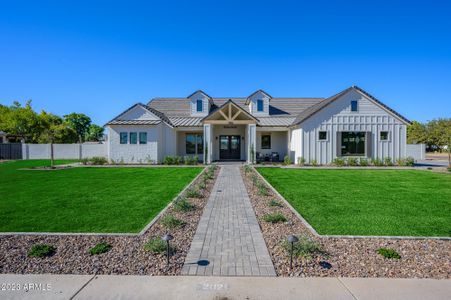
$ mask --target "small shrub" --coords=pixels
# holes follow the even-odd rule
[[[316,161],[315,159],[311,161],[311,165],[315,167],[319,165],[318,164],[317,159]]]
[[[379,248],[377,251],[377,253],[385,257],[385,258],[392,259],[400,259],[401,257],[399,253],[393,249],[387,248]]]
[[[408,166],[413,167],[415,163],[415,162],[414,158],[409,156],[409,158],[408,156],[405,160],[405,166]]]
[[[347,161],[347,164],[350,166],[356,166],[358,165],[358,161],[357,158],[353,157],[349,157]]]
[[[206,187],[206,183],[203,179],[197,186],[198,189],[201,190],[205,190],[207,186]]]
[[[399,159],[396,159],[396,165],[399,166],[405,166],[406,164],[405,159],[401,158],[397,158]]]
[[[96,255],[100,254],[105,253],[112,249],[112,246],[109,244],[105,242],[101,242],[103,243],[99,243],[89,250],[89,253],[92,255]]]
[[[254,186],[258,185],[259,182],[258,177],[256,174],[252,174],[251,180]]]
[[[167,243],[160,238],[158,237],[154,237],[144,244],[144,249],[151,252],[155,254],[165,253],[167,250]],[[171,254],[175,252],[175,248],[171,243],[169,249]]]
[[[246,174],[252,171],[252,169],[250,165],[245,165],[243,169],[244,169],[244,171]]]
[[[163,160],[163,164],[168,165],[173,165],[175,162],[175,158],[172,156],[165,156]]]
[[[84,165],[87,165],[89,162],[89,158],[83,158],[79,161]]]
[[[369,164],[368,160],[365,158],[360,158],[359,161],[360,166],[368,166]]]
[[[336,157],[338,158],[336,158],[333,160],[333,164],[338,167],[340,167],[344,166],[345,162],[344,159],[340,158]]]
[[[374,166],[382,166],[384,165],[382,160],[378,158],[375,158],[371,160],[371,164]]]
[[[289,156],[287,155],[285,155],[283,164],[286,165],[290,165],[292,162]]]
[[[298,157],[297,160],[297,164],[301,166],[304,166],[306,161],[304,157]]]
[[[186,197],[191,198],[202,198],[203,195],[196,189],[192,188],[191,188],[186,191]]]
[[[268,196],[269,194],[269,193],[266,187],[262,184],[261,183],[258,187],[258,189],[259,195],[264,196]]]
[[[161,220],[162,225],[169,229],[172,229],[177,227],[181,227],[186,224],[185,223],[185,222],[171,215],[164,216]]]
[[[391,157],[385,157],[384,160],[384,165],[387,166],[393,166],[393,162]]]
[[[175,165],[179,165],[184,163],[184,161],[185,161],[183,157],[179,156],[174,156],[173,161]]]
[[[90,160],[93,165],[103,165],[108,163],[107,159],[104,157],[92,157]]]
[[[267,214],[263,216],[263,220],[267,222],[273,223],[286,222],[287,220],[285,216],[283,214],[279,213],[274,213],[272,214]]]
[[[307,237],[303,236],[299,238],[299,241],[293,244],[293,256],[299,257],[310,258],[315,254],[325,254],[325,252],[322,246],[317,242]],[[282,247],[290,256],[291,250],[291,243],[287,240],[285,239],[282,243]]]
[[[177,200],[174,204],[174,208],[176,211],[185,212],[191,211],[195,209],[195,206],[187,200],[184,198]]]
[[[276,200],[274,199],[273,199],[269,202],[269,206],[274,207],[282,207],[282,204]]]
[[[451,167],[448,167],[448,171],[451,172]]]
[[[28,256],[31,257],[40,257],[40,258],[52,256],[56,251],[56,249],[54,246],[46,244],[37,244],[33,245],[28,253]]]

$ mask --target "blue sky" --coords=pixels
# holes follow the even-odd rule
[[[37,111],[43,109],[61,115],[75,111],[86,113],[97,123],[102,124],[136,102],[146,102],[151,98],[161,96],[187,96],[195,90],[202,89],[212,96],[246,96],[260,88],[275,96],[327,97],[355,84],[361,87],[410,119],[424,121],[439,117],[451,117],[451,1],[416,2],[412,1],[342,1],[121,1],[90,2],[70,1],[2,1],[0,12],[0,103],[10,105],[15,99],[23,102],[31,98]]]

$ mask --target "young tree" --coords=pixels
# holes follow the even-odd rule
[[[80,113],[70,113],[72,114],[64,115],[64,119],[69,125],[77,134],[79,141],[79,143],[82,143],[88,131],[91,124],[91,120],[87,115]]]

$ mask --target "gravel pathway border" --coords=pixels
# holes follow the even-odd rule
[[[127,275],[179,275],[205,205],[212,189],[219,170],[217,167],[212,179],[207,180],[205,189],[201,190],[201,195],[197,198],[187,198],[195,206],[194,210],[184,212],[176,210],[174,206],[169,206],[156,222],[141,235],[127,236],[91,235],[16,235],[0,236],[0,273],[39,274],[104,274]],[[145,243],[152,238],[159,238],[168,232],[175,237],[170,244],[177,249],[171,256],[169,268],[167,265],[165,253],[157,254],[144,250]],[[55,254],[49,257],[42,258],[28,257],[28,252],[34,244],[48,244],[57,248]],[[183,226],[170,229],[164,226],[161,218],[169,215],[183,221]],[[99,243],[107,243],[112,245],[111,251],[97,255],[91,255],[88,250]],[[198,176],[189,186],[198,186],[205,178]],[[207,168],[201,174],[206,173]]]
[[[397,239],[382,237],[351,238],[343,237],[330,237],[314,234],[307,222],[301,218],[291,207],[260,178],[258,173],[253,167],[247,174],[242,167],[241,172],[262,232],[278,276],[293,276],[308,277],[312,276],[327,277],[378,277],[401,278],[426,278],[451,279],[451,241],[430,238],[424,239]],[[282,246],[282,242],[291,234],[306,238],[320,245],[324,252],[314,253],[307,257],[295,257],[293,261],[293,269],[290,269],[289,253]],[[391,248],[395,250],[401,255],[401,259],[386,259],[376,252],[380,248]],[[287,222],[269,223],[263,219],[266,214],[281,213],[287,218]],[[267,187],[267,195],[262,195],[251,179],[252,174],[257,174],[256,178]],[[280,203],[280,207],[268,205],[273,199]]]

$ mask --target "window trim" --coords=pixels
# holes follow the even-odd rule
[[[329,134],[327,130],[319,130],[317,136],[317,141],[324,142],[329,140]],[[321,132],[325,132],[326,134],[326,138],[324,139],[320,139],[320,134]]]
[[[257,99],[256,102],[257,109],[255,110],[258,112],[264,112],[264,100],[262,99]],[[261,110],[259,110],[259,103],[261,103]]]
[[[186,133],[185,136],[185,154],[188,155],[203,155],[204,145],[203,133]],[[187,137],[190,135],[194,136],[194,153],[188,153],[187,150]],[[200,144],[202,147],[202,152],[201,154],[198,150]],[[198,141],[199,136],[202,136],[201,141]]]
[[[379,141],[384,142],[389,142],[391,139],[391,135],[389,130],[380,130],[379,133]],[[382,132],[386,132],[387,134],[387,139],[383,139],[381,138]]]
[[[139,132],[138,135],[138,144],[143,145],[147,144],[147,132]],[[143,142],[141,142],[141,135],[144,134],[145,134],[145,141]]]
[[[358,102],[357,100],[352,100],[351,103],[351,112],[357,112],[359,111],[359,107]],[[357,109],[353,110],[353,103],[355,103],[355,108]]]
[[[340,134],[340,145],[341,147],[340,152],[340,156],[343,157],[367,157],[368,149],[368,133],[364,131],[341,131]],[[343,154],[343,133],[363,133],[364,135],[364,151],[365,152],[361,153]]]
[[[199,113],[203,112],[204,111],[203,106],[203,100],[201,99],[197,99],[196,102],[196,112]],[[201,110],[199,110],[199,103],[200,105]]]
[[[128,132],[119,132],[119,141],[121,145],[125,145],[129,143],[129,136]],[[125,135],[125,143],[122,143],[122,135]]]
[[[263,149],[267,150],[272,149],[272,141],[271,134],[262,134],[261,137],[261,149]],[[265,137],[269,137],[269,147],[264,147],[263,144],[263,138]]]
[[[138,143],[138,133],[135,131],[131,132],[129,132],[129,144],[132,145],[137,145]],[[134,143],[132,143],[132,135],[133,133],[136,137],[136,142]]]

